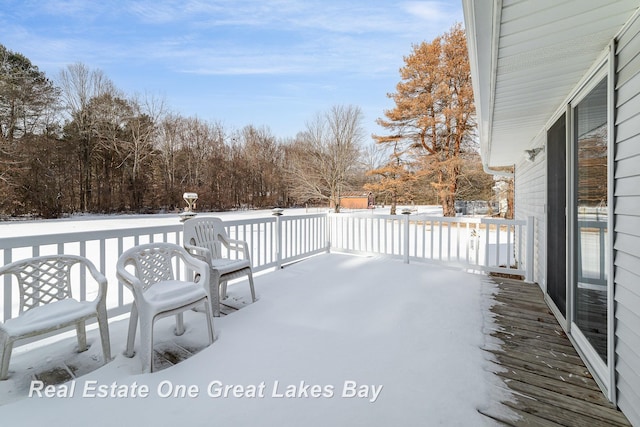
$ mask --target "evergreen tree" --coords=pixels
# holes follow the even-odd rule
[[[458,188],[461,166],[460,156],[471,144],[475,126],[474,117],[475,111],[465,33],[459,23],[447,33],[434,39],[431,43],[424,42],[414,46],[411,54],[404,58],[405,64],[400,71],[402,81],[396,85],[397,92],[387,95],[395,101],[395,107],[385,112],[385,118],[378,119],[377,123],[389,131],[388,135],[374,135],[374,139],[381,144],[400,144],[408,149],[413,150],[416,156],[422,157],[427,168],[426,173],[432,174],[433,178],[431,184],[437,191],[445,216],[455,216],[455,199]]]

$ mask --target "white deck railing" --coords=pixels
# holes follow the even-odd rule
[[[66,253],[84,256],[92,261],[96,266],[108,279],[107,308],[111,317],[128,311],[132,298],[129,292],[115,278],[115,265],[120,254],[130,247],[140,244],[157,241],[161,241],[182,244],[182,225],[178,223],[176,225],[152,227],[143,227],[109,230],[48,234],[37,236],[13,237],[0,239],[0,248],[4,265],[13,261],[34,256]],[[4,293],[0,295],[2,315],[0,319],[5,320],[14,317],[17,313],[19,295],[12,285],[10,276],[4,275]]]
[[[254,272],[278,267],[315,254],[329,251],[387,255],[403,259],[407,263],[413,261],[428,261],[488,272],[500,272],[521,275],[530,280],[529,273],[532,269],[532,249],[524,244],[532,241],[532,221],[430,217],[419,215],[321,214],[285,216],[225,221],[229,237],[248,241]],[[59,253],[77,254],[89,258],[107,278],[109,283],[107,307],[111,317],[128,311],[132,300],[130,293],[116,280],[115,267],[117,259],[123,251],[134,245],[156,241],[163,241],[182,244],[182,223],[176,225],[51,234],[39,236],[0,238],[0,254],[4,264],[27,257]],[[0,294],[0,319],[6,320],[16,315],[18,296],[12,285],[10,277],[5,277],[4,292]]]
[[[330,215],[330,234],[331,250],[348,252],[387,255],[404,259],[407,263],[411,261],[424,261],[442,263],[485,272],[494,272],[527,276],[527,265],[531,266],[533,261],[527,262],[526,257],[532,255],[532,250],[525,247],[526,242],[533,242],[527,234],[530,230],[529,224],[532,220],[510,220],[486,218],[438,217],[422,215],[351,215]]]
[[[254,271],[259,271],[271,268],[278,268],[285,264],[329,250],[329,243],[327,239],[327,214],[314,214],[312,215],[288,216],[282,216],[241,220],[225,221],[226,230],[231,238],[247,241],[250,249],[250,255]]]

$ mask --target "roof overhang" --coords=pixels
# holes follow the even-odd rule
[[[606,52],[610,43],[640,6],[637,0],[500,0],[486,1],[462,0],[475,100],[479,134],[483,163],[490,167],[511,166],[521,158],[552,117],[592,67]]]

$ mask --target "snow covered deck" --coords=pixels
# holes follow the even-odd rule
[[[97,330],[87,332],[91,348],[85,353],[74,353],[76,342],[72,334],[17,348],[8,381],[0,382],[0,418],[11,423],[83,426],[90,417],[93,424],[108,426],[125,419],[127,425],[158,424],[209,425],[213,422],[235,426],[264,425],[493,425],[498,422],[508,425],[629,425],[623,415],[607,402],[543,301],[539,287],[521,282],[466,273],[433,265],[407,264],[393,258],[322,254],[255,278],[259,301],[250,305],[245,283],[230,286],[223,317],[216,319],[217,342],[208,347],[200,313],[186,313],[187,333],[179,338],[172,334],[173,319],[163,319],[156,328],[156,373],[140,375],[140,360],[122,356],[126,338],[126,317],[111,321],[114,360],[102,367]]]
[[[126,319],[110,322],[114,360],[101,367],[99,339],[95,330],[87,331],[91,348],[86,353],[74,354],[74,337],[18,347],[12,360],[10,379],[0,383],[0,417],[8,424],[85,426],[90,418],[92,425],[111,425],[118,419],[129,425],[252,425],[482,425],[487,419],[477,409],[488,410],[495,398],[497,379],[491,372],[485,348],[487,337],[483,332],[493,287],[484,276],[422,264],[407,264],[392,258],[323,254],[255,278],[259,301],[216,320],[217,342],[206,348],[205,329],[196,312],[187,314],[185,336],[172,336],[173,319],[164,319],[156,326],[160,359],[177,347],[196,351],[193,356],[151,374],[140,374],[140,360],[122,356],[126,338]],[[75,370],[75,379],[51,388],[58,397],[48,397],[33,375],[58,368]],[[230,304],[241,304],[248,288],[242,284],[230,286]]]
[[[259,301],[249,305],[247,284],[230,285],[225,317],[215,319],[218,340],[209,348],[199,313],[187,313],[187,334],[175,338],[172,319],[163,319],[156,328],[156,373],[142,375],[139,359],[124,357],[129,302],[117,283],[109,289],[115,301],[110,321],[113,361],[103,367],[97,330],[89,328],[89,351],[75,354],[76,341],[72,332],[16,348],[11,363],[9,380],[0,382],[0,418],[23,424],[84,425],[90,417],[92,424],[112,426],[114,422],[205,425],[217,422],[233,425],[480,425],[498,422],[514,425],[626,425],[626,419],[606,401],[545,304],[538,286],[500,279],[500,286],[484,275],[465,273],[460,268],[492,270],[487,261],[502,263],[500,246],[507,245],[517,254],[528,257],[530,248],[512,246],[532,230],[521,223],[472,223],[466,220],[346,215],[335,218],[324,215],[296,216],[275,223],[268,212],[262,219],[229,220],[230,231],[253,242],[252,262],[261,274],[255,278]],[[130,220],[99,220],[100,226],[78,222],[43,224],[54,234],[30,230],[35,236],[27,238],[19,226],[2,227],[3,260],[52,251],[77,251],[90,257],[109,275],[116,256],[126,246],[149,239],[180,240],[181,226],[171,225],[175,218],[158,219],[168,224],[150,226],[146,217],[141,228]],[[10,297],[5,294],[4,313],[11,313]],[[485,230],[482,239],[468,240],[468,235]],[[338,254],[332,251],[356,252],[357,256]],[[484,256],[471,251],[485,249]]]

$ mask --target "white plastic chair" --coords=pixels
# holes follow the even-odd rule
[[[153,327],[156,319],[177,314],[176,335],[181,335],[184,331],[182,320],[182,313],[187,310],[203,306],[208,330],[209,344],[214,343],[214,332],[210,301],[203,283],[209,283],[209,268],[207,264],[190,256],[183,247],[170,243],[150,243],[133,247],[123,253],[118,259],[116,273],[119,280],[132,291],[134,298],[131,311],[125,356],[133,358],[135,337],[138,321],[140,319],[140,350],[143,372],[153,372]],[[191,270],[195,275],[194,281],[180,280],[176,270],[179,265]]]
[[[13,262],[0,268],[0,280],[5,281],[1,276],[12,275],[18,284],[20,303],[18,316],[0,323],[0,348],[2,352],[0,372],[0,380],[7,379],[10,359],[14,343],[18,340],[36,336],[74,325],[76,326],[79,353],[87,349],[85,322],[95,316],[99,325],[104,362],[107,363],[111,358],[106,302],[107,280],[88,259],[73,255],[50,255],[30,258]],[[94,281],[97,286],[97,294],[94,300],[82,301],[72,297],[72,280],[77,279],[81,281],[79,288],[94,292],[86,286]],[[93,280],[88,280],[83,268],[90,273]],[[81,266],[78,270],[72,269],[75,265]]]
[[[187,220],[184,224],[184,231],[183,242],[185,247],[191,255],[206,262],[210,267],[211,271],[209,292],[215,318],[220,315],[220,300],[227,297],[227,281],[247,275],[253,303],[256,299],[251,263],[248,247],[245,241],[230,239],[225,230],[222,220],[215,217],[198,217]],[[226,249],[227,254],[236,253],[234,257],[223,257],[222,246]]]

